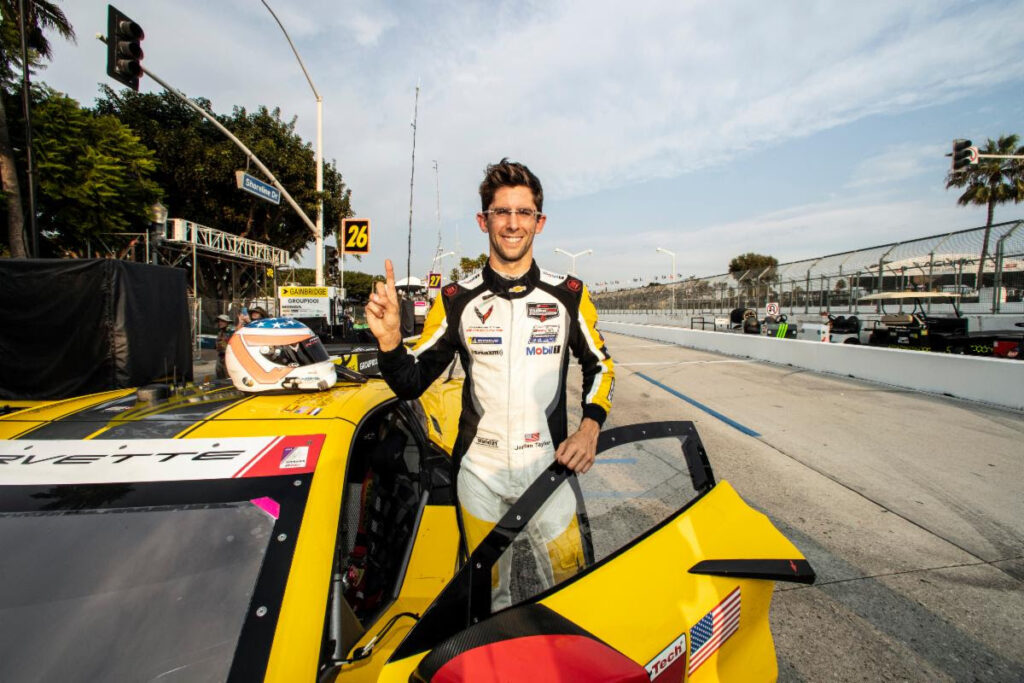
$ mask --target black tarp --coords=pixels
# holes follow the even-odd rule
[[[139,386],[150,382],[193,377],[185,270],[109,259],[2,259],[0,267],[0,398],[34,400],[65,398],[105,390]]]

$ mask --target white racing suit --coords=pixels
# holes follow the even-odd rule
[[[453,454],[459,470],[457,489],[467,543],[471,552],[526,488],[553,462],[556,447],[568,437],[565,387],[570,351],[580,362],[583,374],[583,415],[603,424],[610,406],[614,382],[613,363],[596,328],[597,313],[581,280],[540,270],[534,261],[526,275],[514,280],[505,279],[488,267],[459,283],[446,285],[427,316],[419,342],[409,352],[403,345],[378,357],[383,378],[401,399],[415,399],[443,372],[457,352],[466,374],[458,433]],[[528,524],[527,533],[544,588],[571,575],[583,567],[583,548],[578,521],[576,496],[567,481],[549,499]],[[510,552],[505,552],[494,575],[492,601],[495,609],[509,605]]]

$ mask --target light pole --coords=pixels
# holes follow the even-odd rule
[[[670,256],[672,261],[672,268],[670,280],[671,297],[671,307],[673,316],[675,312],[675,290],[672,284],[674,284],[676,277],[676,254],[673,252],[658,246],[655,251],[666,254]]]
[[[587,249],[574,254],[559,248],[555,248],[554,251],[570,257],[571,261],[569,272],[572,276],[577,276],[575,265],[577,257],[591,254],[593,253],[592,249]]]
[[[316,88],[306,68],[302,59],[283,25],[266,0],[261,0],[280,27],[296,57],[316,99],[317,107],[317,138],[315,154],[316,172],[316,191],[319,196],[316,223],[315,248],[316,252],[316,286],[324,286],[324,254],[323,205],[322,197],[323,187],[322,138],[322,108],[323,100]]]
[[[455,256],[455,251],[449,251],[444,253],[443,253],[436,256],[435,260],[437,271],[442,275],[442,282],[444,278],[443,267],[443,259],[449,256]]]

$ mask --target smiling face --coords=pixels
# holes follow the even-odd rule
[[[478,213],[477,218],[481,231],[488,234],[490,246],[489,262],[493,270],[512,275],[518,275],[527,271],[532,263],[532,250],[534,236],[542,232],[546,219],[543,215],[530,219],[525,219],[515,215],[515,209],[526,209],[537,210],[532,191],[526,186],[500,187],[494,194],[489,210],[504,208],[513,210],[511,216],[503,218],[497,217],[491,213]]]

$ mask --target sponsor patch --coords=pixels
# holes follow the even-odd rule
[[[529,343],[536,344],[552,343],[556,341],[559,330],[559,325],[538,325],[533,328],[529,339]]]
[[[296,447],[288,447],[284,448],[280,465],[280,469],[286,469],[301,468],[305,467],[308,459],[309,451],[308,446],[298,446]]]
[[[528,317],[537,319],[543,322],[559,315],[559,309],[557,303],[527,303],[527,313]]]
[[[443,291],[444,295],[449,296],[449,297],[455,294],[458,288],[456,284],[451,284],[446,286]]]
[[[482,311],[479,307],[474,306],[474,311],[479,320],[480,320],[481,324],[485,324],[487,320],[493,312],[493,303],[486,311]]]
[[[507,290],[511,293],[515,294],[525,292],[527,288],[523,285],[516,285]]]
[[[478,445],[490,448],[498,448],[498,441],[497,439],[481,437],[477,436],[479,437],[475,437],[474,442]]]
[[[677,672],[679,676],[670,676],[667,680],[681,680],[686,651],[686,633],[684,632],[650,661],[645,667],[652,681],[670,670]]]
[[[470,349],[471,353],[475,356],[500,356],[504,353],[503,349],[480,350]]]
[[[526,356],[552,355],[559,354],[561,350],[561,345],[556,345],[552,346],[526,346]]]
[[[582,288],[582,283],[580,280],[573,278],[568,278],[566,284],[568,289],[573,292],[579,292]]]
[[[490,335],[499,334],[504,332],[504,328],[500,326],[474,326],[465,328],[466,333],[471,334],[483,334]]]
[[[502,342],[502,337],[486,336],[472,336],[467,338],[470,344],[484,345],[501,344]]]

